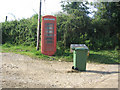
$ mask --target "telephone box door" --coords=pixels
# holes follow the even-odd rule
[[[56,50],[56,17],[49,15],[45,16],[43,16],[42,19],[42,23],[41,38],[41,53],[47,55],[49,55],[50,56],[55,54]]]

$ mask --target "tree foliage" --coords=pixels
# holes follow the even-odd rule
[[[120,20],[120,4],[116,2],[106,2],[91,4],[97,8],[97,10],[92,18],[90,16],[89,18],[90,10],[89,12],[88,2],[62,2],[62,6],[63,12],[55,15],[57,18],[57,46],[60,47],[61,50],[65,50],[65,49],[70,47],[70,44],[85,44],[91,49],[112,49],[117,48],[120,44],[120,24],[119,26]],[[37,25],[37,15],[35,15],[32,17],[27,19],[23,19],[19,21],[15,20],[15,21],[6,22],[2,23],[2,29],[3,43],[10,42],[8,43],[17,44],[31,45],[36,46],[36,41],[37,35],[36,37]]]
[[[60,13],[56,15],[57,17],[57,22],[58,38],[58,42],[63,43],[62,46],[63,44],[64,48],[69,47],[71,43],[86,43],[87,41],[87,44],[89,40],[87,36],[87,35],[86,31],[87,32],[89,28],[88,24],[90,24],[90,19],[87,14],[89,13],[87,6],[81,2],[80,3],[76,2],[75,2],[64,4],[64,2],[61,3],[63,3],[62,5],[64,12],[68,12],[66,13],[68,14]]]
[[[3,23],[2,24],[2,42],[3,44],[7,42],[13,44],[18,44],[31,45],[35,45],[36,41],[36,36],[37,38],[36,34],[37,28],[37,15],[34,15],[32,18],[28,19],[23,19],[19,21],[15,20],[16,21],[11,21],[7,22],[7,21]]]
[[[63,43],[64,47],[69,47],[71,43],[82,43],[86,44],[89,48],[94,49],[113,49],[117,47],[118,47],[118,40],[120,35],[119,34],[119,30],[120,28],[118,24],[120,20],[119,19],[120,12],[119,10],[120,8],[118,7],[119,3],[108,2],[93,4],[98,9],[95,13],[94,17],[92,18],[91,18],[87,15],[91,12],[89,12],[89,8],[87,7],[88,3],[78,2],[61,2],[63,3],[62,8],[63,6],[63,11],[67,14],[61,14],[57,15],[58,23],[57,22],[58,26],[59,33],[58,34],[62,32],[63,33],[62,35],[58,35],[59,38],[62,38],[62,40],[57,40]]]
[[[96,5],[98,10],[97,11],[95,15],[95,17],[92,21],[93,28],[95,32],[93,40],[94,39],[99,43],[96,43],[96,46],[106,49],[104,48],[114,48],[118,46],[118,38],[120,26],[117,24],[120,23],[120,16],[119,18],[120,12],[120,7],[118,7],[118,4],[120,3],[114,2],[103,2],[101,3],[97,3],[97,5]]]

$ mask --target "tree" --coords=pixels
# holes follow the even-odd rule
[[[76,2],[70,2],[72,3],[66,2],[68,3],[62,2],[62,6],[63,10],[66,14],[61,13],[61,14],[56,15],[57,17],[58,35],[59,33],[58,37],[58,41],[61,40],[59,41],[63,44],[64,48],[69,47],[71,43],[85,43],[86,38],[87,40],[87,35],[88,25],[90,22],[90,18],[88,17],[88,13],[89,13],[87,9],[88,9],[86,5],[88,3]]]
[[[120,17],[119,19],[120,11],[120,7],[118,7],[118,4],[120,3],[114,2],[103,2],[101,3],[97,3],[96,7],[97,7],[98,10],[97,11],[95,15],[95,17],[92,22],[93,23],[93,27],[95,28],[93,28],[95,32],[94,33],[94,38],[96,38],[92,40],[93,42],[96,41],[97,38],[96,46],[101,47],[104,49],[107,48],[116,48],[114,47],[118,46],[118,39],[117,35],[119,35],[119,32],[118,34],[120,27],[118,24],[119,22],[120,24]],[[97,43],[98,41],[98,45]]]

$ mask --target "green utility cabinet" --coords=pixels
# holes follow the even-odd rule
[[[75,65],[71,68],[73,69],[81,71],[86,71],[86,62],[88,55],[88,47],[84,44],[84,45],[79,46],[81,47],[72,47],[73,53],[73,65]]]

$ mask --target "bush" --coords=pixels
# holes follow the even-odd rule
[[[19,21],[15,20],[15,21],[6,22],[2,23],[2,44],[6,43],[17,44],[15,45],[22,44],[29,46],[31,45],[34,46],[36,45],[37,37],[37,15],[34,15],[34,16],[28,19],[22,19]]]

